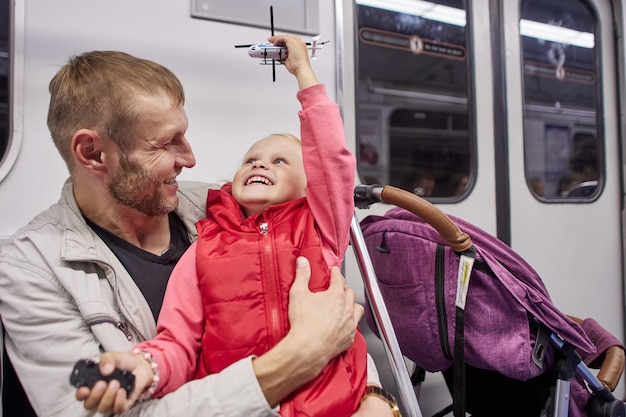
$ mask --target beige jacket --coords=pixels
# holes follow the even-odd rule
[[[83,404],[75,400],[75,388],[69,384],[70,371],[78,358],[98,359],[102,351],[115,350],[128,351],[135,343],[154,337],[156,325],[147,302],[117,258],[86,224],[74,200],[71,183],[67,181],[63,188],[60,201],[37,216],[0,248],[0,314],[6,330],[6,348],[35,410],[42,417],[74,417],[99,415],[83,409]],[[175,392],[159,400],[153,400],[136,406],[125,415],[130,416],[206,417],[239,416],[278,416],[268,406],[252,369],[251,359],[247,358],[232,365],[221,373],[188,383]],[[195,221],[204,217],[208,184],[181,182],[177,213],[185,223],[192,241],[196,236]]]

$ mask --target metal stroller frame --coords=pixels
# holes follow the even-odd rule
[[[612,394],[624,368],[624,355],[622,351],[608,351],[600,373],[605,376],[604,381],[612,381],[606,384],[596,377],[582,361],[579,355],[558,336],[552,333],[549,338],[551,343],[562,353],[563,358],[555,361],[557,379],[555,393],[549,408],[553,417],[567,417],[569,412],[570,383],[576,373],[583,378],[592,394],[590,408],[591,417],[626,417],[626,405]],[[379,287],[373,265],[368,253],[358,219],[355,212],[350,229],[351,241],[364,283],[365,291],[397,386],[405,417],[422,417],[410,377]],[[473,247],[469,237],[456,226],[443,212],[426,200],[406,191],[391,186],[367,185],[356,185],[354,193],[355,206],[362,209],[368,208],[375,203],[392,204],[406,209],[419,216],[433,226],[458,253]]]

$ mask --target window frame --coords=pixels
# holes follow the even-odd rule
[[[22,145],[23,130],[24,93],[23,87],[24,61],[24,42],[25,10],[24,0],[15,0],[13,1],[8,1],[9,7],[9,51],[8,56],[9,62],[8,85],[8,115],[9,119],[8,138],[6,151],[4,155],[0,155],[0,183],[6,178],[13,167],[16,161]]]

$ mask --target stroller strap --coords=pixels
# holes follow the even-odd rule
[[[464,417],[466,409],[465,401],[466,397],[465,364],[464,354],[465,344],[464,328],[465,322],[465,309],[471,274],[477,251],[472,247],[460,254],[455,309],[455,333],[453,367],[454,371],[453,384],[453,404],[452,409],[454,417]],[[443,245],[438,245],[435,256],[435,272],[436,304],[441,348],[446,357],[450,357],[449,345],[447,339],[448,334],[445,307],[444,291],[445,267],[443,260]]]

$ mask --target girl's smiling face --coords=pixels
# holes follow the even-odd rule
[[[245,155],[242,165],[236,172],[233,180],[232,193],[236,201],[241,205],[245,215],[249,216],[260,212],[269,206],[300,198],[305,196],[306,178],[303,164],[301,144],[297,138],[287,135],[275,134],[255,142]]]

